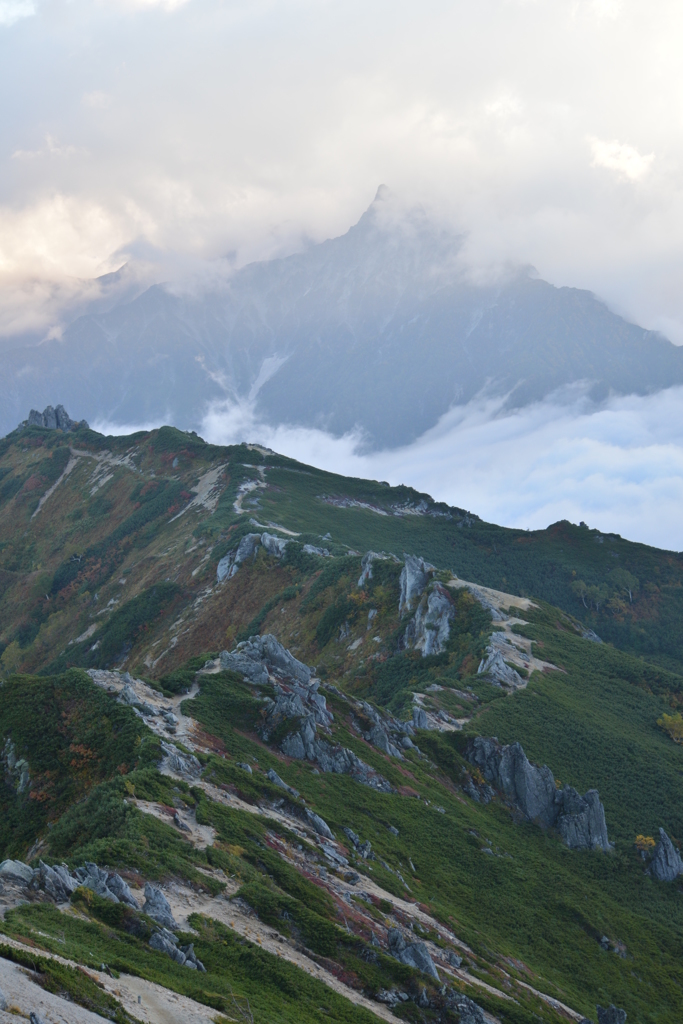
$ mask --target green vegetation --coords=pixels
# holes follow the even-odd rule
[[[124,1008],[111,996],[95,983],[85,971],[62,964],[58,961],[22,951],[3,943],[0,946],[0,957],[21,966],[30,972],[29,977],[42,988],[51,993],[67,999],[86,1009],[118,1024],[139,1024],[137,1019],[126,1012]]]
[[[353,907],[363,906],[381,937],[393,912],[390,903],[361,895],[369,878],[397,897],[422,904],[470,946],[469,973],[516,995],[514,1004],[469,987],[468,994],[504,1022],[558,1021],[552,1009],[505,980],[518,977],[594,1019],[596,1003],[617,1003],[642,1024],[677,1024],[683,1015],[683,915],[678,884],[657,884],[644,871],[660,826],[683,842],[683,566],[681,557],[563,522],[534,533],[501,529],[403,488],[327,474],[245,446],[218,448],[170,427],[124,439],[79,432],[79,448],[89,451],[33,518],[39,499],[64,471],[69,447],[48,431],[27,429],[0,442],[0,747],[4,765],[0,794],[2,856],[32,856],[76,866],[88,860],[119,870],[132,882],[176,879],[212,895],[228,885],[267,924],[368,995],[395,985],[413,996],[395,1011],[406,1020],[426,1022],[440,1014],[438,988],[372,946],[368,927],[349,928]],[[248,1004],[258,1021],[363,1020],[365,1012],[213,919],[194,917],[192,940],[209,973],[187,972],[148,946],[150,921],[81,889],[74,899],[84,918],[65,916],[48,904],[18,907],[6,915],[5,931],[85,964],[140,974],[191,996],[229,1019]],[[390,782],[390,794],[281,756],[278,744],[297,723],[289,719],[265,743],[262,728],[275,686],[254,687],[229,671],[199,676],[200,692],[181,706],[196,721],[205,790],[159,774],[160,743],[142,721],[73,666],[130,669],[170,697],[190,690],[207,658],[257,632],[271,632],[336,689],[321,689],[335,717],[325,741],[347,747]],[[535,599],[520,631],[534,642],[534,654],[559,668],[529,675],[527,687],[508,696],[476,672],[495,624],[467,589],[452,589],[455,612],[447,645],[437,657],[403,649],[407,621],[398,617],[400,563],[375,560],[372,575],[359,589],[362,551],[420,554],[449,574]],[[524,821],[498,798],[487,805],[472,800],[468,780],[482,781],[464,758],[466,743],[476,733],[521,742],[531,760],[549,765],[560,783],[600,791],[615,852],[607,855],[568,850],[557,835]],[[416,692],[427,708],[467,720],[464,732],[421,732],[399,761],[369,743],[370,717],[342,696],[359,697],[401,718],[410,718]],[[359,881],[351,904],[331,897],[321,881],[334,868],[300,830],[309,809],[326,819]],[[256,524],[286,528],[290,542],[280,560],[262,550],[230,580],[217,585],[216,565]],[[41,965],[42,980],[110,1016],[122,1012],[72,976]],[[176,808],[216,831],[213,844],[200,851],[171,821]],[[218,503],[188,508],[198,480],[209,471],[217,474]],[[289,825],[218,802],[220,793],[288,815]],[[344,826],[371,842],[374,859],[363,860],[345,839]],[[126,455],[95,480],[95,455],[108,459]],[[247,481],[260,483],[236,512],[234,502]],[[284,791],[266,777],[272,767],[300,796]],[[305,554],[302,543],[327,546],[334,558]],[[414,1003],[422,983],[428,986],[431,1010]],[[606,644],[583,639],[584,629],[594,629]],[[422,500],[424,514],[398,514]]]
[[[136,767],[152,763],[158,758],[158,743],[129,708],[116,704],[81,671],[71,670],[61,676],[49,678],[13,677],[0,686],[0,739],[5,770],[4,780],[0,785],[0,841],[5,856],[23,856],[49,823],[53,823],[67,810],[72,813],[80,800],[97,784],[114,775],[131,771]],[[22,785],[22,771],[26,764],[31,783]]]

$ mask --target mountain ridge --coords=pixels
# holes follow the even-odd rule
[[[609,394],[644,394],[683,382],[683,352],[655,332],[645,331],[614,314],[590,292],[553,286],[520,269],[491,284],[472,284],[461,261],[462,237],[434,226],[422,211],[401,212],[382,194],[347,233],[290,256],[245,266],[199,296],[156,284],[130,302],[73,320],[58,339],[31,348],[6,345],[0,381],[6,400],[1,429],[10,430],[27,406],[50,401],[48,391],[57,392],[68,407],[77,404],[86,418],[128,423],[171,421],[181,428],[198,429],[211,404],[252,401],[255,415],[268,425],[287,424],[327,430],[336,436],[359,431],[369,449],[410,444],[451,408],[485,394],[506,399],[506,409],[522,407],[569,386],[581,386],[597,404]]]
[[[105,988],[85,991],[67,973],[58,989],[129,1024],[132,976],[145,999],[148,982],[193,1001],[187,1011],[279,1024],[376,1019],[448,1024],[534,1024],[599,1018],[610,1004],[645,1024],[676,1024],[682,1008],[683,921],[678,890],[681,865],[683,638],[681,627],[682,557],[565,522],[533,534],[499,528],[411,489],[325,473],[257,445],[215,446],[172,427],[107,438],[64,414],[60,430],[41,414],[0,441],[0,826],[3,932],[18,957],[39,956],[45,985],[54,985],[55,954],[87,969]]]

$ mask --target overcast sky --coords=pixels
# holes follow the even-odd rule
[[[239,262],[293,249],[305,238],[321,239],[348,229],[384,181],[407,202],[422,201],[469,233],[469,257],[482,265],[510,260],[533,264],[549,281],[592,288],[620,311],[683,342],[683,205],[681,200],[683,7],[676,2],[633,0],[362,0],[0,0],[0,118],[0,331],[59,319],[59,305],[75,282],[114,269],[130,256],[168,276],[196,261],[236,252]]]
[[[237,263],[284,253],[347,230],[371,201],[381,181],[407,204],[422,202],[436,218],[467,233],[466,257],[482,274],[509,262],[531,264],[552,283],[590,288],[624,315],[683,344],[683,73],[683,5],[663,0],[375,0],[0,0],[0,337],[29,328],[54,336],[95,277],[130,261],[146,279],[176,280],[224,255]],[[660,399],[614,402],[598,418],[546,404],[516,419],[496,420],[489,409],[471,408],[464,419],[446,420],[422,445],[363,468],[374,475],[406,480],[498,521],[539,527],[563,515],[672,547],[683,547],[683,529],[678,527],[683,459],[679,390]],[[279,433],[274,440],[303,458],[359,470],[351,439],[335,443],[313,433]],[[232,440],[239,420],[257,430],[248,410],[223,409],[206,417],[207,434]]]

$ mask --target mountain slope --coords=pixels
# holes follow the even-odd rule
[[[433,226],[419,210],[403,215],[381,189],[371,207],[345,235],[313,246],[301,254],[244,267],[202,293],[173,293],[159,285],[105,313],[83,315],[68,326],[59,340],[33,346],[5,344],[0,380],[5,399],[0,429],[11,430],[27,408],[53,404],[56,396],[87,419],[100,417],[123,424],[166,419],[183,428],[198,428],[210,402],[236,398],[255,402],[255,413],[266,422],[319,427],[337,435],[359,429],[370,447],[392,447],[409,443],[428,429],[454,404],[465,404],[478,395],[506,396],[509,407],[523,406],[568,386],[579,386],[598,402],[610,392],[643,394],[683,382],[683,352],[660,336],[622,320],[588,292],[551,286],[521,270],[487,286],[472,283],[458,262],[461,239]]]
[[[674,740],[683,690],[679,601],[681,557],[563,522],[536,534],[504,530],[413,491],[320,472],[255,446],[215,447],[172,428],[109,439],[80,426],[70,433],[29,426],[0,444],[0,569],[2,632],[0,727],[3,854],[35,866],[0,867],[5,935],[19,943],[17,956],[43,949],[46,986],[55,954],[96,972],[122,1021],[135,1012],[129,985],[156,985],[231,1019],[279,1021],[395,1019],[483,1024],[483,1012],[514,1024],[596,1017],[596,1006],[623,1006],[632,1020],[672,1024],[682,1016],[683,921],[678,881],[657,881],[652,851],[661,826],[675,842],[683,838],[682,748]],[[509,747],[530,790],[506,788],[472,752],[477,735],[495,760],[496,743],[521,744],[532,763]],[[205,972],[170,957],[144,885],[160,888],[169,904],[179,945],[197,957]],[[612,850],[566,838],[589,828],[587,791],[598,789]],[[87,1006],[95,997],[65,975],[59,984]],[[124,878],[138,906],[105,896]],[[69,866],[55,878],[42,863]]]

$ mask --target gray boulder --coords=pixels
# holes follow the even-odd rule
[[[157,712],[155,708],[143,701],[137,694],[131,682],[127,681],[119,694],[119,702],[124,703],[137,709],[145,716],[156,716]]]
[[[670,882],[683,873],[683,861],[664,829],[659,827],[660,840],[655,849],[653,857],[648,870],[652,877],[664,882]]]
[[[424,591],[429,581],[429,570],[434,569],[421,558],[404,553],[404,566],[399,577],[400,589],[399,612],[403,614],[408,611],[412,611],[413,607]]]
[[[489,677],[495,684],[508,687],[515,689],[523,685],[524,681],[517,671],[508,665],[505,661],[501,652],[495,650],[490,652],[486,658],[481,661],[478,670],[478,674],[485,675]]]
[[[266,777],[275,785],[283,789],[296,798],[300,795],[297,790],[285,783],[283,779],[271,768],[266,774]]]
[[[439,976],[425,943],[421,942],[407,943],[399,928],[390,928],[387,935],[389,953],[401,962],[422,971],[439,981]]]
[[[149,941],[150,947],[160,952],[164,953],[182,966],[186,964],[186,956],[178,946],[178,937],[165,927],[154,932]]]
[[[79,881],[72,877],[66,864],[58,865],[52,867],[46,864],[41,860],[39,864],[39,887],[58,903],[68,902],[72,894],[79,885]]]
[[[429,721],[426,712],[419,705],[414,705],[412,709],[413,723],[414,728],[419,729],[430,729]]]
[[[155,920],[165,928],[171,930],[178,927],[173,917],[171,907],[162,891],[158,888],[153,886],[148,882],[146,882],[144,891],[145,897],[145,902],[142,909],[144,913]]]
[[[599,1005],[596,1007],[598,1019],[598,1024],[625,1024],[627,1017],[626,1011],[611,1004],[608,1008],[603,1008]]]
[[[318,834],[322,835],[331,840],[334,840],[334,835],[324,819],[307,807],[305,811],[307,819],[311,825]]]
[[[134,909],[139,909],[139,905],[132,893],[128,885],[120,875],[114,872],[109,872],[107,878],[107,885],[110,892],[122,903],[126,904]]]
[[[112,902],[122,902],[136,909],[140,909],[137,901],[133,896],[126,882],[116,873],[100,868],[92,862],[87,862],[84,866],[76,869],[73,873],[73,877],[82,885],[92,890],[99,896]]]
[[[606,851],[610,849],[603,807],[596,790],[589,790],[582,798],[573,787],[567,786],[558,791],[551,770],[546,766],[538,766],[529,762],[519,742],[501,747],[496,739],[477,737],[468,747],[466,754],[469,761],[478,767],[485,779],[498,789],[530,819],[545,827],[556,826],[566,844],[574,849],[599,849]]]
[[[191,753],[182,751],[174,745],[161,741],[161,748],[165,755],[161,766],[177,773],[191,779],[199,778],[202,771],[202,766],[198,759]]]
[[[223,651],[220,656],[221,669],[225,671],[232,671],[241,675],[256,685],[264,685],[268,683],[268,670],[261,660],[251,656],[251,652],[240,651],[249,640],[237,645],[234,652]]]
[[[289,540],[277,537],[265,532],[260,536],[261,543],[268,554],[272,555],[278,558],[282,557],[289,542]]]
[[[386,754],[394,757],[403,761],[403,756],[397,746],[391,740],[386,730],[382,724],[375,724],[372,729],[367,735],[367,739],[377,748]]]
[[[460,1024],[486,1024],[486,1018],[482,1009],[472,1000],[464,994],[454,992],[449,994],[446,1001],[446,1005],[449,1009],[454,1008],[458,1011],[460,1019]]]
[[[303,544],[303,552],[307,554],[311,554],[320,557],[331,557],[328,548],[323,548],[309,544]]]
[[[20,861],[6,859],[0,865],[0,878],[19,883],[23,885],[29,885],[33,880],[35,873],[34,869]]]
[[[600,801],[598,791],[593,789],[580,796],[573,787],[566,786],[556,795],[559,811],[556,825],[566,845],[573,849],[601,849],[606,851],[610,848],[605,817],[604,808]]]
[[[85,866],[79,868],[74,872],[74,876],[82,886],[88,888],[104,899],[117,903],[119,902],[118,896],[113,893],[108,886],[108,871],[101,869],[94,863],[90,862],[86,862]]]
[[[198,970],[201,972],[206,972],[206,969],[201,961],[196,957],[193,944],[188,944],[190,945],[181,947],[181,951],[186,957],[185,965],[189,968]]]

